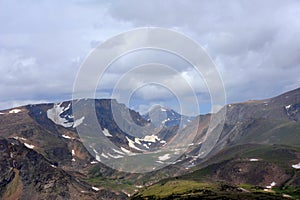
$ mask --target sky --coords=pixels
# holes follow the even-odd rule
[[[237,0],[220,1],[214,0],[210,1],[192,0],[188,1],[178,0],[144,0],[110,1],[80,0],[70,1],[44,0],[40,1],[32,0],[17,1],[13,0],[0,0],[0,98],[0,110],[26,104],[46,102],[55,102],[71,99],[74,83],[81,67],[91,51],[99,45],[118,34],[138,28],[149,27],[159,27],[177,31],[191,38],[203,47],[214,63],[223,81],[225,90],[227,103],[246,101],[252,99],[260,99],[269,98],[290,90],[300,87],[300,20],[300,1],[258,0],[249,1]],[[167,52],[143,50],[126,55],[112,64],[100,81],[96,94],[96,98],[116,98],[121,102],[143,113],[147,111],[151,106],[158,104],[178,110],[179,101],[169,88],[155,84],[148,84],[141,88],[136,88],[136,81],[161,76],[164,81],[176,85],[177,93],[185,98],[184,105],[189,105],[188,99],[192,98],[192,93],[177,80],[184,78],[194,90],[196,97],[200,103],[200,111],[188,106],[181,112],[188,115],[210,112],[210,95],[203,79],[193,71],[193,67],[179,58]],[[153,70],[148,73],[141,73],[136,76],[132,75],[125,87],[121,87],[117,90],[113,90],[114,86],[133,66],[154,62],[166,64],[176,69],[179,73],[173,75]],[[132,94],[130,101],[121,100],[124,94]]]

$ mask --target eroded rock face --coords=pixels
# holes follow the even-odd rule
[[[286,106],[285,107],[286,112],[290,119],[292,119],[296,121],[300,121],[300,103],[296,103],[294,104],[290,104]]]
[[[0,195],[1,199],[122,199],[127,196],[123,194],[118,194],[105,190],[93,191],[90,185],[86,184],[70,174],[69,174],[62,169],[55,166],[55,164],[44,158],[44,156],[31,149],[28,148],[16,139],[8,139],[0,138],[0,167],[1,171],[0,180]]]

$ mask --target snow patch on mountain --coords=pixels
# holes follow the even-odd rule
[[[72,161],[75,162],[76,161],[74,157],[75,155],[75,151],[76,150],[72,149],[72,157],[73,155]]]
[[[98,154],[98,151],[96,150],[91,146],[89,147],[95,152],[93,153]]]
[[[13,138],[17,140],[20,140],[18,139],[26,141],[27,139],[22,137],[14,136]]]
[[[109,153],[106,154],[112,158],[118,159],[119,158],[123,158],[125,156],[119,155],[113,155]]]
[[[99,191],[100,189],[96,187],[92,187],[93,190],[95,191]]]
[[[151,142],[155,143],[157,139],[158,142],[159,140],[160,142],[160,140],[157,135],[148,135],[146,136],[142,139],[140,140],[147,142]]]
[[[62,117],[61,114],[70,109],[71,105],[72,104],[69,104],[65,107],[62,106],[62,103],[58,103],[60,104],[54,104],[53,108],[47,110],[47,117],[56,124],[59,125],[64,126],[62,127],[68,128],[72,127],[75,128],[83,123],[83,122],[85,118],[84,116],[78,119],[76,119],[73,123],[74,116],[70,115],[66,115]],[[70,120],[71,118],[71,122]]]
[[[96,155],[95,159],[100,162],[101,162],[101,160],[99,154],[96,154]]]
[[[130,139],[126,136],[126,138],[128,142],[129,147],[140,151],[142,150],[140,149],[139,148],[135,146],[135,142]]]
[[[112,149],[113,151],[119,154],[124,155],[126,155],[124,153],[120,151],[113,148]]]
[[[79,119],[75,120],[74,124],[73,125],[74,129],[75,128],[81,124],[82,124],[84,119],[86,118],[84,116]]]
[[[51,164],[50,166],[53,168],[58,168],[56,166]]]
[[[95,150],[91,145],[90,148],[94,151],[95,155],[95,159],[100,162],[101,162],[100,156],[97,150]],[[103,157],[104,157],[104,156],[103,155]]]
[[[162,112],[166,112],[167,110],[165,108],[161,107],[160,109]]]
[[[164,120],[163,119],[162,124],[165,124],[168,120],[169,122],[170,118],[168,118]]]
[[[12,113],[15,114],[21,112],[21,110],[19,109],[12,109],[14,110],[10,110],[9,113],[12,114]]]
[[[287,109],[288,110],[291,106],[292,105],[288,105],[284,107]]]
[[[142,145],[142,143],[141,143],[139,138],[135,138],[134,142],[140,145]]]
[[[71,104],[70,102],[67,106],[67,107],[64,108],[64,111],[69,110],[71,106]]]
[[[24,144],[27,148],[32,149],[36,146],[32,145],[31,145],[27,143],[24,143]]]
[[[105,158],[109,158],[106,154],[102,153],[101,152],[101,156]]]
[[[277,183],[273,181],[270,185],[266,186],[267,189],[272,189],[272,186],[273,188],[276,184]]]
[[[162,156],[160,156],[157,158],[161,161],[164,161],[170,159],[170,154],[166,154]]]
[[[121,147],[121,150],[127,154],[131,154],[133,152],[131,152],[125,148],[123,147]]]
[[[52,108],[48,110],[47,111],[47,117],[55,123],[55,124],[60,125],[67,128],[67,127],[71,127],[73,126],[73,122],[69,122],[67,119],[60,117],[60,114],[64,112],[66,109],[65,107],[61,107],[61,105],[62,103],[58,104],[54,104],[53,108]]]
[[[109,129],[104,128],[104,130],[102,131],[105,136],[108,137],[113,137],[108,130]]]
[[[296,169],[300,169],[300,163],[293,165],[291,166]]]
[[[64,135],[63,133],[62,137],[68,139],[75,139],[71,137],[70,136],[66,135]]]

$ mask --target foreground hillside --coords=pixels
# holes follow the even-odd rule
[[[58,168],[55,162],[47,160],[44,156],[29,148],[28,147],[27,143],[23,144],[15,139],[2,139],[0,141],[0,149],[1,177],[0,181],[1,185],[0,192],[2,199],[12,199],[10,200],[19,199],[121,199],[126,197],[126,195],[103,189],[95,191],[91,186],[84,182],[79,180],[76,176],[73,176],[61,168]]]
[[[131,198],[134,199],[210,199],[283,199],[300,198],[300,165],[296,163],[300,160],[300,148],[274,145],[241,145],[229,148],[220,152],[205,163],[205,166],[199,166],[191,173],[181,176],[163,180],[156,184],[145,188]]]

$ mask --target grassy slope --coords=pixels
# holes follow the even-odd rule
[[[245,199],[285,199],[281,194],[266,192],[261,189],[246,190],[239,187],[223,183],[202,183],[194,181],[186,180],[173,180],[153,185],[143,190],[139,193],[134,195],[131,199]]]
[[[295,198],[300,198],[300,189],[288,184],[283,184],[280,186],[276,187],[271,191],[266,192],[262,186],[254,185],[243,183],[235,184],[226,182],[226,180],[215,179],[214,175],[218,169],[226,170],[230,173],[228,166],[231,167],[235,162],[248,163],[250,158],[256,158],[262,160],[261,162],[251,162],[251,164],[263,170],[265,166],[272,165],[277,167],[287,174],[288,179],[286,183],[292,182],[297,171],[290,166],[297,158],[300,152],[300,148],[280,145],[259,145],[249,144],[247,145],[241,145],[232,147],[224,150],[219,153],[206,162],[206,166],[197,166],[204,168],[197,169],[193,172],[179,177],[167,179],[151,186],[143,189],[132,198],[135,199],[177,199],[191,198],[214,199],[224,197],[231,199],[253,199],[257,198],[262,199],[283,199],[283,194],[291,196]],[[226,190],[221,188],[225,186],[231,188]],[[238,188],[244,188],[240,192]]]
[[[259,144],[285,144],[295,146],[300,146],[300,139],[299,135],[300,131],[300,123],[293,121],[285,121],[265,119],[260,118],[256,120],[249,125],[244,131],[242,137],[235,141],[237,145],[238,144],[249,143],[249,142]]]

